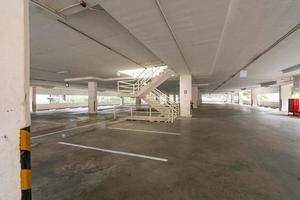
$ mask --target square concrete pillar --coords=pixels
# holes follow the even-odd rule
[[[197,103],[199,108],[201,106],[202,102],[202,94],[199,88],[198,89],[198,102]]]
[[[174,102],[173,99],[173,95],[172,94],[168,94],[168,97],[170,102]]]
[[[232,92],[231,95],[231,103],[234,104],[234,92]]]
[[[231,95],[232,94],[228,93],[226,95],[226,103],[230,103],[231,101]]]
[[[293,79],[294,77],[293,84],[293,89],[291,90],[298,92],[299,93],[299,97],[298,97],[300,100],[300,76],[294,76]]]
[[[25,191],[24,184],[21,184],[21,163],[25,159],[20,157],[21,153],[20,145],[21,129],[30,127],[29,84],[29,33],[28,0],[20,1],[5,1],[0,8],[0,25],[1,29],[0,34],[0,63],[1,69],[0,78],[1,82],[0,115],[1,126],[0,127],[0,199],[7,200],[21,200],[21,190]],[[23,181],[30,182],[30,169],[22,171],[22,174],[27,176]],[[30,196],[30,188],[25,192]],[[23,135],[30,136],[27,130]],[[31,154],[27,152],[28,158]],[[27,140],[29,144],[31,143]]]
[[[97,82],[88,82],[88,112],[91,113],[97,113],[98,102],[97,101]]]
[[[125,105],[124,102],[124,97],[120,97],[120,105],[123,105],[121,106]]]
[[[191,75],[181,75],[180,78],[180,115],[183,117],[191,117],[190,106],[190,105],[192,98],[192,79]]]
[[[241,105],[243,105],[243,92],[242,91],[238,93],[238,99],[239,99],[238,103]]]
[[[287,113],[288,109],[288,99],[291,97],[292,93],[292,85],[280,85],[279,88],[279,97],[280,99],[279,103],[280,101],[279,110],[282,111],[286,111]]]
[[[251,106],[256,106],[254,107],[258,106],[257,94],[257,90],[254,88],[252,89],[251,90]]]
[[[36,112],[37,108],[36,103],[36,88],[37,87],[34,86],[30,87],[30,112]]]
[[[136,97],[136,106],[140,106],[142,103],[141,98],[140,97]]]
[[[198,93],[199,95],[198,91],[198,87],[194,87],[196,86],[192,87],[192,98],[193,106],[194,108],[198,108],[198,96],[199,98]]]

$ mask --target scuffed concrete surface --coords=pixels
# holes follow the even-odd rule
[[[63,139],[58,135],[42,138],[37,141],[41,144],[32,149],[33,177],[33,200],[69,200],[73,199],[84,200],[118,200],[122,199],[135,200],[178,200],[192,200],[196,199],[219,200],[293,200],[300,199],[300,151],[300,118],[294,118],[272,112],[254,110],[250,108],[231,105],[204,105],[193,113],[193,118],[178,120],[173,124],[140,122],[122,122],[109,126],[125,128],[166,131],[181,133],[180,136],[145,133],[108,129],[100,127]],[[161,162],[71,147],[58,144],[59,141],[95,147],[167,158],[168,162]]]

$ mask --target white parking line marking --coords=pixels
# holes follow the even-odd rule
[[[106,149],[104,149],[93,147],[81,145],[69,143],[63,142],[58,142],[59,144],[71,146],[81,148],[93,150],[105,152],[117,154],[129,156],[148,159],[164,162],[167,162],[168,160],[168,159],[156,157],[150,156],[139,154],[134,153],[130,153],[118,151]]]
[[[161,134],[174,135],[181,135],[181,133],[168,132],[160,131],[143,130],[139,129],[133,129],[123,128],[111,127],[107,127],[108,129],[117,130],[122,130],[129,131],[138,132],[153,133]]]
[[[32,137],[31,138],[31,139],[35,139],[44,137],[57,134],[59,133],[63,133],[64,132],[73,130],[82,128],[96,125],[104,124],[104,122],[99,122],[101,123],[97,122],[99,123],[88,124],[88,125],[73,127],[75,128],[66,129],[54,132],[49,133],[36,136]]]

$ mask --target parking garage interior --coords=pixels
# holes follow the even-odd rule
[[[300,37],[300,1],[290,0],[180,0],[176,1],[166,0],[26,0],[5,2],[5,6],[0,7],[0,65],[1,69],[0,132],[0,200],[136,200],[183,200],[214,199],[243,200],[300,200],[300,112],[299,108],[300,90],[300,59],[299,55]]]

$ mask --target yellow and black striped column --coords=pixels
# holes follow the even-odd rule
[[[30,127],[26,127],[28,128],[21,129],[20,132],[20,137],[21,165],[21,184],[22,196],[22,200],[31,200],[31,151],[30,132]]]

